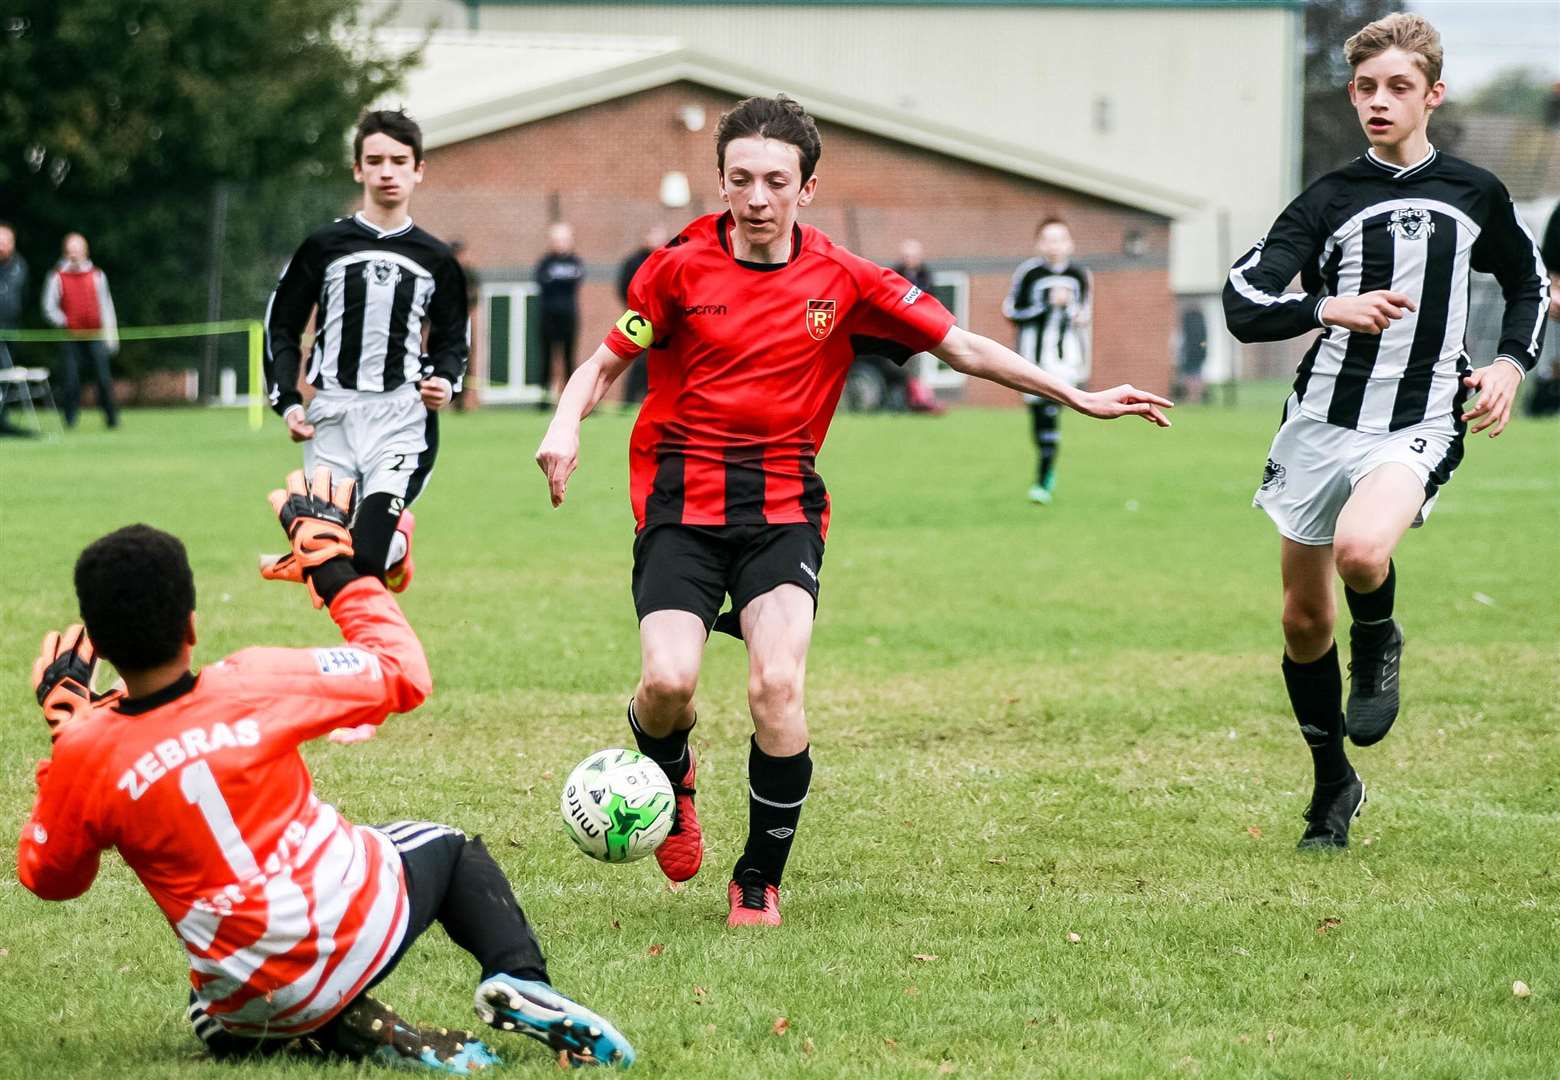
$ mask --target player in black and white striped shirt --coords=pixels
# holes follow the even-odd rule
[[[1054,216],[1043,219],[1036,230],[1035,256],[1017,267],[1002,312],[1018,328],[1015,352],[1075,388],[1085,387],[1091,371],[1087,333],[1093,306],[1093,274],[1070,258],[1076,248],[1068,224]],[[1059,426],[1062,407],[1048,398],[1025,394],[1031,415],[1031,428],[1038,455],[1036,480],[1029,490],[1030,501],[1042,504],[1052,503],[1060,444]]]
[[[305,468],[327,465],[335,476],[355,478],[359,497],[353,528],[355,559],[361,571],[382,576],[393,591],[402,591],[411,579],[410,539],[414,521],[408,508],[422,490],[437,454],[437,411],[449,402],[465,371],[469,338],[464,274],[449,246],[412,224],[408,203],[424,172],[421,129],[401,111],[375,111],[364,114],[354,140],[354,175],[364,188],[363,209],[310,234],[284,270],[267,310],[266,370],[272,407],[283,417],[293,440],[305,443]],[[316,390],[306,408],[299,390],[300,337],[313,314],[316,332],[305,379]],[[266,575],[286,577],[292,571],[284,560]]]
[[[1402,630],[1392,617],[1395,578],[1391,555],[1408,528],[1422,524],[1462,456],[1466,423],[1495,437],[1504,428],[1524,374],[1535,366],[1542,343],[1548,283],[1540,255],[1501,182],[1488,172],[1438,152],[1427,140],[1428,119],[1445,95],[1440,37],[1423,17],[1398,12],[1371,24],[1349,39],[1344,49],[1354,74],[1348,91],[1371,146],[1366,155],[1315,182],[1284,211],[1267,235],[1232,267],[1223,297],[1229,328],[1242,341],[1278,340],[1323,328],[1302,362],[1256,498],[1283,535],[1285,677],[1292,705],[1313,756],[1316,784],[1301,847],[1342,847],[1365,790],[1343,751],[1344,731],[1360,747],[1383,738],[1398,715]],[[1507,301],[1497,357],[1474,369],[1464,348],[1471,270],[1495,274]],[[1345,715],[1340,719],[1341,676],[1334,638],[1333,572],[1342,578],[1351,615],[1351,686]],[[1304,292],[1283,291],[1298,271]]]

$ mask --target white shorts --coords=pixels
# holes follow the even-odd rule
[[[437,414],[426,409],[414,384],[407,384],[385,393],[348,390],[319,390],[306,409],[306,420],[316,428],[314,437],[303,444],[305,469],[310,473],[320,464],[329,468],[336,479],[352,478],[357,481],[357,499],[379,492],[396,496],[408,507],[423,490],[437,451]]]
[[[1361,432],[1320,421],[1300,413],[1291,400],[1286,406],[1286,418],[1272,443],[1261,484],[1252,504],[1266,511],[1284,537],[1304,545],[1319,546],[1333,543],[1337,518],[1357,483],[1381,465],[1396,463],[1411,469],[1425,486],[1425,500],[1411,525],[1421,527],[1463,453],[1463,427],[1451,414],[1388,434]]]

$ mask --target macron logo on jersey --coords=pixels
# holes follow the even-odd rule
[[[321,674],[327,676],[350,676],[369,672],[377,679],[381,674],[377,656],[352,648],[320,648],[313,651],[314,658]]]
[[[912,286],[903,297],[901,302],[907,305],[913,305],[923,294],[923,290],[916,286]]]

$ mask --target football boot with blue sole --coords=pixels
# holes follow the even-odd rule
[[[589,1009],[560,994],[546,983],[499,974],[485,980],[478,987],[475,996],[475,1009],[481,1019],[495,1029],[520,1033],[545,1043],[554,1050],[565,1054],[572,1066],[597,1065],[624,1068],[631,1066],[635,1057],[632,1046],[613,1025]]]

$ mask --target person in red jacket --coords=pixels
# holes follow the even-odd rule
[[[99,401],[110,429],[118,426],[118,411],[115,404],[109,358],[118,351],[117,318],[105,273],[91,262],[86,239],[79,233],[69,233],[63,241],[63,257],[46,278],[42,300],[44,315],[53,326],[82,332],[82,337],[62,343],[61,400],[66,427],[76,426],[80,404],[80,369],[84,366],[96,382]]]
[[[327,606],[345,643],[316,649],[248,648],[193,673],[195,586],[183,546],[176,538],[142,524],[123,528],[86,547],[73,575],[84,625],[47,635],[32,675],[54,741],[52,755],[37,766],[38,799],[20,838],[16,872],[23,886],[45,900],[69,900],[91,887],[104,849],[115,848],[158,904],[188,954],[192,990],[188,1014],[198,1036],[218,1058],[298,1048],[464,1075],[499,1060],[469,1033],[410,1025],[366,992],[390,973],[415,939],[435,921],[482,965],[474,1005],[485,1023],[539,1039],[579,1063],[631,1065],[633,1049],[607,1021],[553,990],[538,943],[502,871],[478,838],[438,823],[410,819],[374,828],[355,825],[318,797],[298,746],[345,724],[374,723],[417,707],[432,689],[422,645],[381,581],[354,568],[347,520],[352,486],[319,469],[310,485],[299,470],[272,497],[316,607]],[[98,655],[113,662],[125,688],[98,696],[90,690]]]

